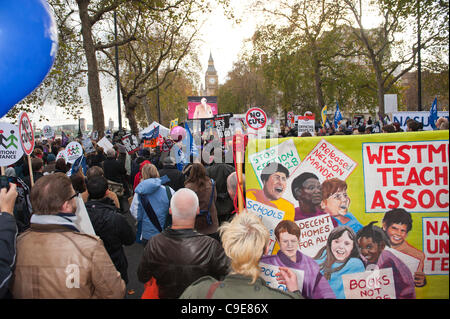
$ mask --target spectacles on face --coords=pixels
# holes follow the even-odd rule
[[[78,197],[79,193],[80,192],[76,192],[76,193],[66,200],[67,201],[69,201],[76,197]]]

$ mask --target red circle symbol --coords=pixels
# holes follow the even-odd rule
[[[19,117],[19,131],[20,139],[23,150],[26,155],[30,155],[33,151],[35,143],[35,141],[34,134],[31,122],[26,112],[21,112],[21,113]]]
[[[249,109],[246,114],[246,119],[247,125],[251,128],[255,130],[257,130],[261,129],[265,127],[267,122],[267,117],[265,112],[260,108],[255,107],[250,109]]]

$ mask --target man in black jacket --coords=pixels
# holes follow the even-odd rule
[[[167,228],[161,233],[152,237],[146,245],[137,273],[139,280],[144,283],[148,282],[151,278],[155,278],[159,289],[159,299],[178,298],[189,285],[202,276],[208,275],[220,280],[229,273],[229,260],[219,242],[209,236],[201,234],[194,230],[195,218],[199,211],[198,197],[191,189],[181,188],[172,197],[169,211],[172,216],[172,228]]]
[[[172,157],[168,156],[163,161],[163,168],[159,170],[159,174],[161,177],[165,175],[169,177],[170,181],[165,184],[169,186],[175,191],[176,191],[182,188],[184,188],[185,177],[182,172],[177,169],[175,160]]]
[[[234,209],[233,202],[228,193],[227,186],[227,179],[229,175],[235,172],[235,168],[231,165],[224,163],[216,162],[215,159],[211,166],[206,168],[207,175],[211,178],[215,180],[216,184],[217,194],[217,198],[215,204],[218,214],[219,224],[221,224],[225,221],[229,220]]]
[[[108,185],[107,180],[102,176],[94,176],[88,179],[87,186],[89,196],[89,200],[85,205],[95,232],[102,240],[107,251],[125,283],[128,283],[128,277],[127,273],[128,263],[126,256],[123,249],[123,245],[132,245],[135,240],[135,232],[125,218],[115,206],[113,200],[106,196]]]

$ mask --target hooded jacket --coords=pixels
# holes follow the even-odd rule
[[[130,209],[137,209],[137,221],[142,223],[142,231],[139,239],[143,239],[147,240],[159,233],[159,231],[149,219],[138,196],[141,195],[145,196],[152,207],[162,228],[164,228],[170,204],[165,187],[162,185],[170,180],[166,175],[161,178],[149,178],[139,183],[135,190],[135,195]],[[174,193],[173,189],[169,188],[172,195]]]

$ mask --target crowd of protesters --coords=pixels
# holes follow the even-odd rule
[[[181,170],[172,156],[162,156],[160,148],[151,149],[143,148],[130,156],[116,136],[112,141],[115,147],[106,151],[94,143],[95,152],[86,155],[87,172],[80,168],[74,172],[64,158],[55,159],[64,147],[60,140],[36,143],[31,160],[31,170],[25,156],[5,170],[5,175],[10,178],[9,188],[2,188],[0,194],[0,298],[125,298],[125,288],[128,281],[128,263],[123,247],[138,242],[145,246],[137,273],[139,280],[146,285],[145,296],[155,298],[204,298],[216,290],[219,297],[292,298],[302,298],[294,273],[286,267],[280,267],[280,278],[287,285],[288,292],[268,288],[258,277],[259,269],[255,266],[262,256],[269,240],[268,232],[259,219],[248,213],[237,214],[236,193],[238,186],[234,163],[217,163],[211,156],[211,161],[187,164]],[[373,134],[375,126],[371,122],[354,127],[345,124],[335,127],[317,128],[317,136],[333,135]],[[85,206],[96,237],[81,232],[76,212],[82,202]],[[400,125],[394,123],[381,126],[381,133],[401,132]],[[410,119],[407,123],[407,131],[420,131],[421,123]],[[441,118],[436,122],[438,129],[448,129],[448,120]],[[282,132],[278,137],[297,136],[297,129]],[[123,216],[129,212],[137,221],[131,226]]]

